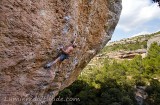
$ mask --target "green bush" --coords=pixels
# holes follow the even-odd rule
[[[128,97],[124,96],[122,99],[122,104],[120,105],[133,105],[133,103],[132,99],[131,99]]]

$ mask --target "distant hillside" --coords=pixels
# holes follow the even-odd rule
[[[157,32],[152,34],[145,35],[141,35],[134,37],[129,38],[120,40],[121,41],[116,41],[108,43],[105,48],[101,51],[101,53],[105,52],[109,52],[123,50],[129,51],[132,50],[142,49],[146,49],[147,47],[147,41],[152,38],[157,36],[158,34],[160,37],[160,31]]]
[[[141,55],[143,59],[146,55],[147,51],[147,42],[151,39],[153,39],[157,37],[158,35],[160,39],[160,31],[158,32],[152,34],[144,35],[142,35],[130,38],[119,40],[121,41],[116,41],[108,43],[104,49],[94,58],[96,59],[100,58],[104,58],[108,57],[106,58],[121,59],[132,59],[137,55]]]

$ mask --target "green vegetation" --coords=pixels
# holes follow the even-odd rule
[[[116,42],[115,41],[113,45],[109,45],[102,50],[101,53],[104,52],[116,51],[123,50],[129,51],[133,50],[142,49],[144,48],[145,50],[147,47],[147,43],[148,39],[149,39],[154,36],[160,34],[160,31],[149,35],[145,35],[137,36],[132,38],[124,39]]]
[[[78,102],[74,101],[70,101],[54,102],[54,105],[137,105],[137,103],[134,96],[134,86],[147,86],[146,91],[148,93],[148,97],[145,101],[144,105],[160,105],[160,82],[157,80],[160,80],[160,47],[157,43],[153,43],[150,48],[148,52],[148,56],[143,59],[142,58],[141,56],[137,56],[133,59],[131,60],[126,60],[119,62],[115,60],[107,59],[107,58],[96,62],[102,62],[100,66],[94,65],[96,66],[87,67],[84,72],[80,75],[78,80],[76,81],[70,86],[65,89],[59,93],[58,97],[60,96],[64,98],[68,97],[72,97],[73,98],[77,97],[81,100]]]
[[[120,44],[116,44],[112,46],[105,47],[102,51],[103,52],[117,51],[120,50],[128,50],[126,51],[130,50],[128,51],[135,50],[143,48],[147,48],[147,41],[142,42],[136,41],[133,43]]]

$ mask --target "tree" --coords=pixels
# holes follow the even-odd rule
[[[160,0],[151,0],[155,3],[158,3],[160,7]]]

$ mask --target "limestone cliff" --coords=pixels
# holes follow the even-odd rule
[[[47,105],[52,103],[52,99],[57,95],[59,91],[70,85],[77,77],[81,71],[86,65],[104,46],[110,39],[117,23],[118,22],[121,10],[121,0],[0,0],[0,84],[0,105]],[[49,71],[43,68],[44,64],[53,59],[58,53],[57,48],[68,45],[73,38],[78,46],[71,57],[68,60],[64,61],[60,69],[56,64]],[[55,72],[58,70],[62,71],[58,73]],[[39,100],[35,99],[39,96]]]

